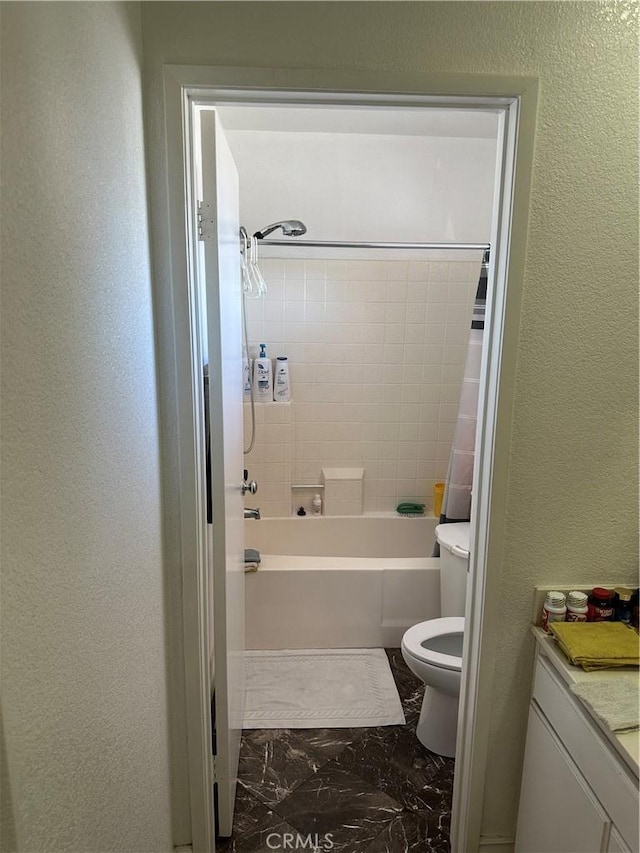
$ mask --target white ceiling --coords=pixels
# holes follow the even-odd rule
[[[277,106],[234,105],[217,107],[224,128],[230,130],[288,131],[303,133],[338,133],[438,137],[476,138],[497,139],[498,114],[489,110],[464,110],[429,108],[362,107],[350,105],[342,106],[301,106],[297,105]]]

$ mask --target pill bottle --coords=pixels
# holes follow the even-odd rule
[[[588,611],[588,598],[587,594],[579,591],[570,591],[567,597],[567,605],[566,622],[586,622]]]
[[[617,598],[615,605],[615,620],[631,625],[633,604],[632,603],[633,593],[633,589],[624,587],[616,587],[615,591]]]
[[[550,623],[564,621],[567,611],[565,595],[561,592],[555,591],[548,591],[542,610],[541,624],[544,631],[551,634],[551,631],[549,627]]]
[[[615,609],[613,600],[614,594],[610,589],[595,587],[592,591],[588,599],[588,608],[587,621],[591,622],[600,621],[613,621]]]

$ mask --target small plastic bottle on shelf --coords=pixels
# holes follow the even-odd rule
[[[275,374],[273,386],[273,398],[275,402],[289,402],[291,397],[290,390],[288,359],[286,356],[278,356],[276,359]]]
[[[255,399],[262,402],[271,402],[273,398],[272,365],[271,361],[266,354],[266,344],[260,344],[260,356],[254,360],[254,387]]]
[[[613,600],[614,593],[609,589],[595,587],[588,599],[588,608],[587,621],[591,622],[600,621],[613,621],[615,610]]]
[[[312,501],[312,512],[314,516],[320,516],[322,511],[322,500],[320,494],[315,494]]]
[[[588,607],[587,603],[588,595],[579,591],[570,591],[567,597],[567,605],[566,622],[587,622]]]
[[[617,596],[615,618],[616,620],[627,624],[631,624],[632,618],[632,607],[633,589],[622,587],[618,587],[614,589]]]
[[[243,362],[243,395],[244,399],[251,399],[251,359],[249,358],[247,350],[243,343],[243,356],[242,354]]]
[[[638,630],[640,621],[639,598],[639,594],[640,590],[636,589],[633,594],[631,601],[631,626]]]
[[[557,591],[548,591],[542,610],[541,624],[543,629],[546,633],[551,633],[549,626],[550,623],[564,621],[567,611],[565,595],[561,592]]]

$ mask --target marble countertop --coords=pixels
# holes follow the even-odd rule
[[[587,672],[582,669],[571,664],[552,637],[544,632],[541,628],[533,626],[532,630],[538,645],[539,653],[546,658],[563,681],[568,685],[575,683],[595,680],[606,681],[617,679],[622,673],[627,675],[635,673],[640,691],[640,670],[628,668],[603,670]],[[592,714],[589,707],[581,702],[582,706],[596,725],[638,779],[639,774],[640,752],[640,730],[624,733],[614,733],[608,727]]]

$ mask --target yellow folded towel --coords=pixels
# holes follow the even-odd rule
[[[640,639],[637,630],[619,622],[566,623],[556,622],[549,625],[563,652],[574,665],[580,666],[586,671],[609,668],[640,665]]]

